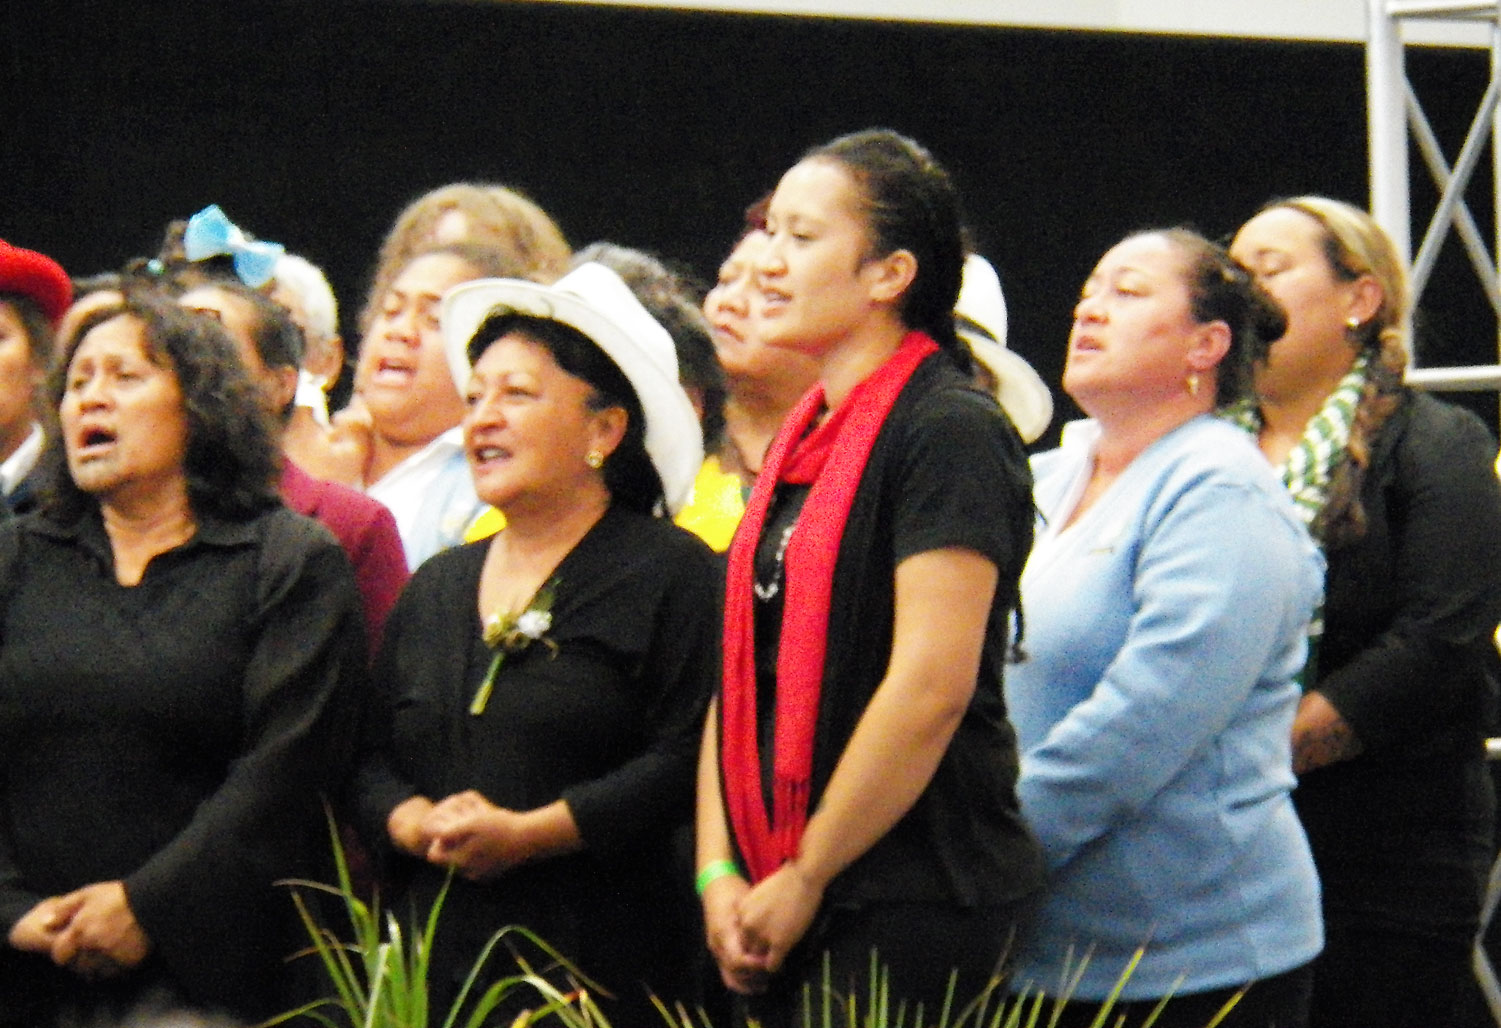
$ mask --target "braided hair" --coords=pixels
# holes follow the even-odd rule
[[[969,374],[974,366],[968,349],[957,336],[953,314],[959,294],[967,249],[959,197],[948,173],[924,146],[889,129],[870,129],[837,138],[805,153],[804,159],[831,160],[847,170],[860,189],[871,241],[871,256],[880,257],[905,248],[917,260],[916,276],[901,298],[898,311],[906,327],[927,333]]]
[[[1355,412],[1345,457],[1333,468],[1327,501],[1312,528],[1331,550],[1360,539],[1366,531],[1366,516],[1359,497],[1376,435],[1404,398],[1403,380],[1408,364],[1410,293],[1405,266],[1389,236],[1369,213],[1351,204],[1317,195],[1273,201],[1261,210],[1288,209],[1302,213],[1317,222],[1321,229],[1324,255],[1335,278],[1346,283],[1368,275],[1381,287],[1382,303],[1370,320],[1352,330],[1353,341],[1367,357],[1367,379]]]

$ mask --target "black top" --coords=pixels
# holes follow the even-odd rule
[[[43,898],[95,882],[123,879],[132,910],[154,946],[150,963],[136,977],[168,981],[191,1002],[258,1017],[277,1010],[287,999],[276,991],[283,956],[305,943],[280,878],[307,874],[329,844],[319,793],[342,773],[349,735],[342,713],[350,690],[362,687],[366,667],[359,597],[347,559],[330,534],[316,523],[279,507],[245,522],[201,518],[191,541],[152,560],[138,586],[122,587],[114,578],[112,553],[97,510],[66,526],[34,516],[0,525],[0,925],[10,926]],[[23,982],[37,973],[16,970],[17,951],[1,948]],[[2,980],[0,997],[17,1002],[14,981]]]
[[[40,478],[38,470],[34,468],[23,477],[9,493],[5,494],[3,507],[9,514],[20,515],[29,513],[38,508],[38,495],[40,488]],[[4,514],[0,512],[0,520],[3,520]]]
[[[672,831],[690,818],[696,755],[703,712],[717,678],[721,572],[715,554],[697,538],[661,519],[612,507],[559,565],[549,631],[556,653],[540,642],[505,658],[484,714],[472,716],[467,709],[493,657],[483,641],[476,601],[487,542],[441,552],[419,568],[392,613],[376,672],[377,691],[355,791],[370,838],[387,842],[384,825],[392,808],[415,794],[437,800],[473,788],[500,806],[524,811],[565,799],[585,842],[583,852],[530,864],[481,885],[455,879],[440,920],[437,989],[444,1003],[492,933],[515,922],[535,932],[608,989],[628,1000],[643,997],[642,980],[669,998],[689,944],[682,922],[664,914],[664,905],[691,873],[668,863]],[[403,857],[419,905],[426,907],[444,880],[444,871]],[[501,960],[491,978],[515,971]]]
[[[887,671],[893,641],[895,567],[910,556],[942,548],[973,549],[994,563],[999,573],[973,699],[932,780],[910,811],[877,843],[829,885],[826,902],[852,906],[874,901],[928,901],[963,905],[1004,905],[1038,889],[1043,878],[1040,857],[1020,815],[1014,789],[1018,768],[1015,734],[1005,714],[1002,679],[1019,578],[1032,542],[1031,475],[1019,436],[991,397],[972,389],[947,358],[935,354],[918,367],[894,405],[872,449],[855,496],[836,562],[827,651],[814,749],[811,805],[814,809],[858,721]],[[755,644],[763,787],[770,783],[774,680],[782,604],[780,556],[788,529],[794,530],[809,489],[782,485],[772,500],[756,556]]]
[[[1493,468],[1496,444],[1477,417],[1423,394],[1410,394],[1379,431],[1360,495],[1368,523],[1364,538],[1328,553],[1324,636],[1319,643],[1317,689],[1329,699],[1365,746],[1364,755],[1306,774],[1294,795],[1323,879],[1326,917],[1380,924],[1396,921],[1441,927],[1467,938],[1476,923],[1480,890],[1488,863],[1492,801],[1485,774],[1483,741],[1493,700],[1488,671],[1495,663],[1492,635],[1501,616],[1501,490]]]

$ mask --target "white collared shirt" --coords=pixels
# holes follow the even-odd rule
[[[39,425],[33,424],[30,434],[14,452],[0,464],[0,491],[9,496],[35,466],[40,456],[43,444],[43,434]]]
[[[376,482],[366,487],[366,493],[389,508],[396,520],[409,568],[413,570],[433,554],[463,541],[465,531],[486,506],[477,498],[463,445],[462,429],[456,426],[433,439],[426,447],[401,461]]]

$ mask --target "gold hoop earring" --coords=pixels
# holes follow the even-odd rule
[[[602,467],[605,459],[604,455],[596,449],[592,449],[584,456],[585,463],[592,469],[597,470]]]
[[[1185,385],[1190,396],[1197,396],[1200,388],[1200,379],[1198,374],[1192,372],[1187,375]]]

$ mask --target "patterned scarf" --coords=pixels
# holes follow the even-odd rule
[[[1310,529],[1327,503],[1329,487],[1335,467],[1345,456],[1356,411],[1367,380],[1368,354],[1362,353],[1306,426],[1302,438],[1293,447],[1278,470],[1300,517]],[[1222,415],[1255,436],[1263,424],[1260,412],[1252,400],[1244,400],[1226,409]]]

